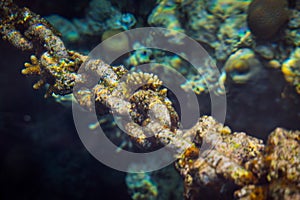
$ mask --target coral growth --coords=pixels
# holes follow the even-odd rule
[[[288,1],[286,0],[255,0],[249,5],[247,19],[248,25],[252,33],[259,38],[263,39],[267,39],[273,37],[288,20],[289,19],[288,12]]]
[[[299,47],[295,49],[295,50],[291,55],[289,59],[286,60],[283,64],[281,69],[287,82],[294,86],[295,86],[297,92],[300,94],[300,49]]]
[[[1,19],[0,32],[4,39],[8,40],[13,45],[23,50],[31,50],[35,49],[37,55],[31,55],[31,63],[25,63],[25,69],[21,72],[26,75],[40,75],[41,79],[33,86],[36,90],[46,83],[50,85],[46,94],[46,97],[52,95],[52,93],[63,95],[62,94],[70,94],[76,78],[76,72],[85,58],[83,55],[66,49],[64,44],[58,35],[58,34],[49,23],[38,15],[32,12],[27,8],[20,8],[11,1],[1,0]]]
[[[263,145],[262,141],[242,133],[231,133],[230,129],[216,122],[213,118],[203,116],[199,121],[187,134],[195,134],[195,138],[194,142],[196,145],[192,150],[188,148],[178,161],[176,165],[181,174],[184,178],[186,199],[197,199],[204,195],[207,190],[214,190],[213,194],[214,198],[226,198],[222,195],[228,195],[227,198],[231,198],[232,192],[236,189],[235,196],[239,199],[277,199],[298,199],[300,194],[299,176],[300,174],[299,166],[300,162],[299,158],[300,154],[299,131],[288,131],[281,128],[278,128],[270,134],[267,144]],[[209,147],[201,151],[203,144]]]

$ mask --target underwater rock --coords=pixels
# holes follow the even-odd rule
[[[249,6],[247,19],[248,25],[251,31],[257,38],[262,39],[268,39],[274,36],[280,29],[288,20],[289,19],[288,12],[288,4],[286,0],[254,0]]]
[[[232,79],[235,83],[246,83],[252,77],[257,75],[262,67],[263,67],[259,60],[256,58],[255,54],[253,50],[246,48],[242,48],[244,49],[240,49],[229,57],[224,66],[224,69],[227,73]]]

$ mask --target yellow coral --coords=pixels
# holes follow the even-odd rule
[[[38,58],[34,55],[31,55],[30,59],[31,61],[31,63],[26,62],[24,65],[25,67],[26,68],[22,70],[21,73],[25,75],[40,75],[41,71],[41,70]]]
[[[128,74],[128,76],[126,80],[126,83],[127,87],[135,87],[135,86],[147,88],[149,87],[153,89],[157,89],[162,85],[162,81],[158,79],[157,75],[155,75],[148,73],[138,72],[133,72],[132,74]]]
[[[281,70],[283,74],[285,79],[287,82],[295,87],[297,93],[300,94],[300,49],[299,47],[295,49],[295,51],[291,54],[290,58],[285,61],[282,65]]]

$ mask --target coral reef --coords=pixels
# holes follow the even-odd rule
[[[185,33],[201,43],[208,46],[213,59],[217,62],[224,62],[229,57],[232,52],[236,51],[236,44],[242,41],[248,30],[247,28],[245,12],[250,1],[212,1],[179,1],[169,0],[160,2],[149,17],[148,20],[152,26],[172,28],[175,23],[177,25],[172,29],[181,31]],[[191,89],[198,94],[205,93],[209,91],[215,91],[216,94],[225,94],[225,89],[218,86],[226,81],[226,72],[224,69],[222,74],[219,78],[213,77],[207,66],[202,66],[203,71],[200,76],[194,73],[188,72],[188,80],[181,85],[186,90]],[[180,44],[180,38],[173,39],[175,44]],[[181,69],[189,69],[189,66],[184,67],[182,64]],[[165,13],[162,15],[158,15],[160,17],[154,17],[159,13]],[[209,80],[209,84],[205,84],[205,80]],[[167,36],[171,37],[173,35],[169,33]],[[162,20],[165,23],[161,23]]]
[[[184,32],[199,42],[208,46],[213,59],[222,66],[225,66],[237,51],[243,51],[244,47],[254,52],[257,61],[262,67],[281,68],[284,72],[283,63],[290,62],[287,60],[295,60],[293,55],[299,45],[299,7],[286,1],[256,0],[251,2],[247,0],[243,1],[224,0],[206,1],[181,1],[170,0],[160,2],[149,17],[148,20],[153,26],[174,27],[173,30],[179,30]],[[198,94],[208,91],[210,88],[204,85],[200,77],[190,74],[189,81],[183,84],[183,88],[191,88]],[[228,82],[227,78],[232,76],[232,70],[225,69],[225,67],[221,67],[224,75],[213,81],[210,85],[216,85],[220,82]],[[298,93],[296,78],[290,78],[286,81],[295,86]],[[259,72],[247,80],[243,81],[244,84],[249,81],[254,77],[259,76]],[[279,31],[281,36],[275,42],[273,39]],[[232,78],[233,82],[242,83],[239,79]],[[154,17],[159,13],[165,13],[158,18]],[[236,57],[237,62],[241,63],[244,61],[238,61]],[[286,29],[281,29],[281,27],[286,27]],[[206,77],[210,77],[208,72]],[[297,78],[297,73],[293,72]]]
[[[93,0],[87,9],[85,17],[81,19],[68,20],[58,16],[49,16],[47,19],[57,28],[61,31],[65,42],[69,47],[74,48],[81,52],[86,52],[91,46],[80,44],[85,40],[99,42],[100,38],[104,39],[108,36],[133,27],[150,26],[164,27],[170,29],[166,35],[175,44],[180,44],[181,38],[174,34],[176,30],[185,33],[208,47],[207,49],[214,60],[219,64],[222,69],[222,76],[216,79],[210,75],[209,71],[204,73],[201,77],[189,70],[190,66],[186,63],[180,65],[180,71],[185,71],[188,76],[187,82],[182,84],[183,89],[193,89],[197,94],[206,93],[211,89],[215,90],[217,94],[224,94],[225,90],[218,87],[219,83],[224,83],[228,82],[227,78],[231,77],[232,72],[227,70],[223,67],[227,61],[235,52],[244,48],[248,48],[254,52],[255,56],[259,61],[263,67],[280,68],[299,44],[299,6],[288,1],[258,0],[254,1],[246,0],[241,1],[229,0],[220,0],[208,1],[198,0],[194,1],[186,0],[182,1],[172,0],[165,0],[158,2],[147,18],[147,23],[135,22],[140,16],[120,12],[116,7],[106,0]],[[149,61],[157,61],[164,65],[170,65],[169,59],[160,59],[161,53],[150,50],[146,50],[151,52],[145,53],[137,52],[133,53],[128,63],[133,66],[139,63],[143,63]],[[258,73],[242,82],[244,83],[248,82],[260,74]],[[211,86],[206,85],[203,77],[208,77]],[[154,42],[147,37],[145,44]],[[120,40],[127,45],[127,37]],[[238,79],[230,79],[230,81],[241,83]],[[297,84],[288,82],[296,87],[297,92]],[[281,37],[275,37],[279,31]],[[114,45],[114,51],[120,45]],[[108,15],[105,13],[114,13],[114,15]],[[184,62],[183,59],[179,58],[180,62]],[[285,26],[285,30],[280,28]],[[91,35],[94,39],[89,38]]]
[[[80,48],[80,44],[84,41],[93,37],[95,37],[96,42],[100,42],[101,37],[106,31],[123,30],[127,30],[133,27],[136,23],[136,18],[130,13],[121,13],[118,9],[114,7],[110,1],[106,0],[92,0],[89,4],[84,17],[79,19],[75,18],[70,21],[69,20],[57,15],[52,15],[46,18],[48,21],[62,33],[64,42],[70,47],[73,48],[75,47]],[[85,51],[90,50],[81,47],[80,51]]]
[[[179,2],[167,0],[162,0],[152,12],[150,16],[148,17],[148,21],[149,25],[154,26],[160,26],[168,28],[170,30],[167,34],[167,36],[170,36],[175,35],[176,32],[172,32],[172,30],[178,31],[180,32],[184,32],[183,28],[178,19],[179,15],[178,8],[178,4],[182,2],[179,1]],[[180,37],[179,39],[177,34],[176,37],[173,38],[177,43],[180,42]]]
[[[128,173],[126,177],[126,182],[128,186],[129,192],[132,196],[132,199],[147,199],[151,200],[152,199],[160,200],[171,199],[178,200],[182,199],[183,187],[180,175],[178,174],[173,165],[164,168],[160,170],[151,172],[132,173]]]

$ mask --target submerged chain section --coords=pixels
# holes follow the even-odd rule
[[[24,51],[35,52],[31,57],[31,63],[25,63],[25,69],[21,72],[26,75],[37,75],[42,78],[32,87],[35,89],[41,88],[44,84],[49,84],[48,90],[45,96],[47,97],[56,94],[62,95],[71,93],[76,79],[76,72],[86,57],[76,52],[70,51],[66,49],[64,44],[61,39],[59,33],[44,19],[27,8],[20,8],[10,0],[0,0],[0,34],[4,40],[6,40],[14,46]]]
[[[99,59],[94,59],[66,49],[59,36],[43,18],[26,8],[20,8],[8,0],[0,0],[0,33],[3,38],[19,49],[29,51],[35,50],[35,54],[31,56],[31,63],[26,63],[22,73],[26,75],[38,75],[41,79],[33,86],[36,90],[45,84],[49,84],[46,96],[54,94],[63,95],[73,93],[78,103],[83,107],[89,110],[95,110],[99,116],[109,111],[113,114],[121,116],[123,120],[123,125],[133,141],[143,149],[151,149],[162,146],[167,145],[170,150],[174,152],[177,159],[175,165],[184,180],[185,191],[184,195],[185,199],[198,199],[209,190],[213,198],[232,197],[239,199],[300,199],[300,131],[289,131],[279,128],[270,134],[268,141],[266,145],[260,140],[243,133],[231,133],[230,129],[215,121],[212,117],[204,116],[189,130],[181,130],[179,118],[170,100],[167,96],[168,92],[161,81],[156,75],[149,73],[130,73],[122,66],[111,66]]]

